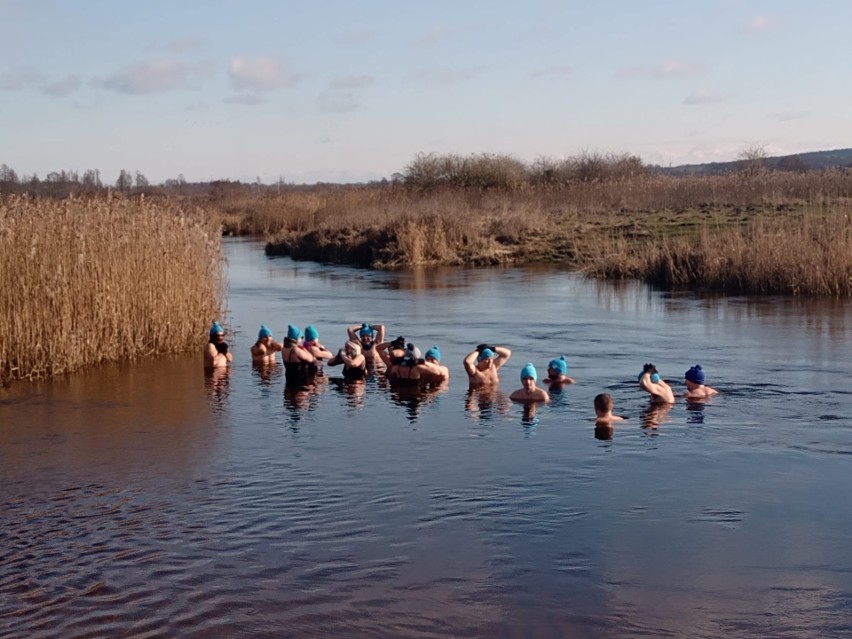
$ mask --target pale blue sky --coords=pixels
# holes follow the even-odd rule
[[[105,181],[113,182],[121,168],[141,171],[154,183],[182,174],[189,180],[230,179],[297,182],[370,180],[401,172],[418,152],[506,153],[525,161],[576,154],[586,150],[638,154],[645,161],[662,165],[731,160],[746,146],[761,144],[773,155],[852,146],[852,38],[852,3],[848,0],[600,0],[593,2],[543,0],[325,1],[152,0],[134,3],[107,0],[0,0],[0,159],[21,174],[99,168]]]

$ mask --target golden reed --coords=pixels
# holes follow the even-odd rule
[[[62,374],[94,364],[198,348],[199,339],[224,305],[226,288],[220,253],[221,230],[196,211],[189,211],[168,200],[145,201],[117,198],[46,200],[12,197],[0,201],[0,382]]]

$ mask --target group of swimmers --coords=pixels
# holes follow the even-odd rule
[[[282,343],[274,339],[272,331],[264,325],[260,327],[257,340],[250,349],[253,364],[258,366],[277,365],[277,353],[281,353],[287,384],[291,386],[305,385],[322,373],[323,366],[342,366],[343,380],[355,382],[363,380],[372,372],[383,370],[389,382],[400,385],[438,387],[448,384],[450,369],[441,363],[441,352],[437,345],[423,352],[403,337],[385,342],[385,326],[364,323],[348,326],[345,345],[334,353],[321,344],[316,327],[307,326],[304,331],[291,324]],[[466,355],[463,364],[471,387],[496,386],[499,382],[498,372],[512,356],[510,348],[482,343]],[[675,395],[670,385],[662,378],[653,363],[646,363],[638,377],[639,387],[649,394],[653,405],[670,405],[675,403]],[[233,359],[221,325],[215,321],[209,330],[209,340],[204,351],[205,368],[214,369],[229,366]],[[520,371],[522,387],[510,393],[510,400],[527,403],[550,402],[549,391],[537,386],[538,376],[534,365],[528,362]],[[690,400],[702,400],[717,394],[717,390],[705,385],[705,375],[700,365],[695,365],[685,372],[686,398]],[[613,399],[607,392],[594,397],[596,427],[607,427],[626,418],[613,413]],[[552,390],[576,382],[567,373],[567,362],[564,355],[548,362],[546,381]]]

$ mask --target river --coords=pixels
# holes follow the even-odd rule
[[[444,269],[394,274],[266,257],[257,242],[228,239],[229,311],[223,321],[236,359],[228,375],[205,376],[199,353],[103,367],[52,381],[14,385],[0,394],[0,637],[615,637],[852,637],[852,389],[849,382],[852,305],[846,302],[665,293],[636,283],[606,284],[553,268]],[[391,338],[401,334],[424,350],[437,343],[453,375],[448,390],[402,396],[377,377],[357,386],[340,383],[338,369],[326,368],[326,379],[307,391],[285,392],[283,374],[253,370],[247,353],[262,323],[283,338],[288,324],[317,326],[322,341],[335,350],[343,344],[346,324],[386,323]],[[679,401],[668,411],[653,411],[635,380],[644,362],[653,362],[682,394],[684,370],[699,362],[720,395],[702,404]],[[553,401],[532,411],[507,400],[526,361],[543,370],[548,360],[565,353],[575,384],[553,394]],[[469,393],[461,359],[480,341],[510,347],[513,352],[497,393]],[[608,391],[626,419],[606,439],[595,434],[592,398]]]

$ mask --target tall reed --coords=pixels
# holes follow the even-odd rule
[[[210,321],[218,315],[225,302],[225,280],[220,255],[220,229],[199,212],[185,209],[170,200],[146,201],[118,198],[54,201],[12,197],[0,202],[0,381],[48,376],[69,372],[104,361],[115,361],[196,348]]]

